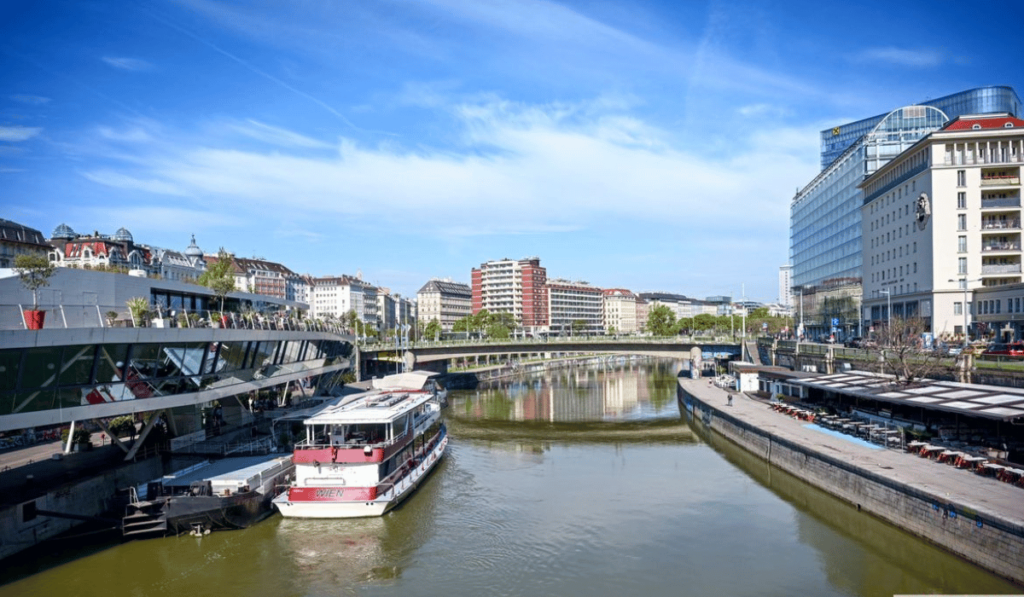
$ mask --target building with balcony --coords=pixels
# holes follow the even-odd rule
[[[16,256],[23,254],[32,254],[47,257],[51,248],[46,242],[40,231],[0,218],[0,268],[13,268]]]
[[[548,312],[548,331],[553,334],[596,334],[603,333],[604,291],[583,281],[576,282],[560,279],[548,280],[546,285]]]
[[[641,331],[638,322],[637,303],[638,297],[630,291],[625,289],[606,289],[603,291],[604,297],[604,328],[607,333],[632,334]]]
[[[861,233],[861,205],[865,202],[859,185],[869,176],[928,134],[944,126],[950,119],[965,114],[998,113],[1021,114],[1021,102],[1015,91],[1008,87],[986,87],[962,92],[897,109],[891,112],[822,131],[822,172],[796,194],[791,204],[790,243],[790,262],[792,266],[792,286],[800,303],[795,309],[803,314],[806,335],[811,337],[826,336],[836,327],[839,340],[860,334],[864,250]]]
[[[345,275],[313,278],[310,281],[310,305],[311,317],[322,318],[332,317],[340,320],[350,312],[354,312],[359,320],[373,329],[378,329],[379,318],[378,291],[377,287],[362,280],[359,274],[355,277]]]
[[[546,286],[547,278],[546,269],[541,266],[539,257],[530,257],[516,261],[505,259],[483,263],[479,268],[472,269],[472,313],[475,314],[484,309],[493,313],[512,313],[517,324],[528,330],[546,327],[549,323]]]
[[[964,115],[1006,112],[1018,116],[1022,115],[1022,102],[1013,88],[1005,86],[989,86],[962,91],[942,97],[921,102],[917,105],[936,108],[951,119]],[[880,114],[871,117],[837,126],[821,131],[821,168],[824,170],[860,139],[873,130],[889,115]]]
[[[473,292],[469,285],[452,281],[449,277],[445,279],[433,279],[427,282],[417,293],[417,319],[425,325],[435,320],[440,324],[442,331],[451,332],[455,322],[472,314]]]
[[[973,291],[980,288],[989,289],[1018,287],[1022,281],[1020,169],[1024,162],[1024,120],[1003,114],[961,116],[923,139],[871,175],[861,185],[865,198],[862,210],[864,249],[864,286],[863,325],[878,329],[891,317],[921,317],[935,336],[959,337],[963,334],[965,318],[1016,314],[1016,294],[989,294],[980,309],[971,309]],[[1019,328],[1012,323],[1008,331],[1019,339]],[[985,331],[974,328],[971,337]]]

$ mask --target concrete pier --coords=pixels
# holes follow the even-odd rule
[[[728,392],[711,384],[707,379],[680,379],[679,398],[698,424],[720,435],[777,467],[875,516],[1019,584],[1024,585],[1024,489],[1004,482],[909,453],[864,445],[771,409],[765,401],[734,393],[731,407]]]

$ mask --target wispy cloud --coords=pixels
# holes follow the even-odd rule
[[[32,105],[40,105],[45,104],[51,101],[51,98],[33,95],[23,94],[9,95],[9,99],[22,103]]]
[[[247,137],[280,147],[328,149],[334,145],[284,129],[265,124],[254,120],[249,120],[244,124],[236,124],[230,125],[230,129]]]
[[[143,71],[152,68],[151,64],[144,60],[127,57],[119,57],[105,56],[100,59],[111,66],[122,70],[133,71]]]
[[[150,134],[143,128],[136,126],[124,129],[117,129],[106,126],[101,126],[97,128],[97,132],[103,139],[120,142],[143,142],[151,140]]]
[[[6,127],[0,126],[0,141],[11,142],[22,142],[37,136],[43,129],[39,127],[10,126]]]
[[[943,55],[939,52],[932,50],[909,49],[893,47],[880,47],[876,48],[869,48],[854,56],[854,62],[879,62],[899,66],[918,68],[929,68],[936,67],[942,64],[944,60]]]
[[[299,214],[310,221],[378,222],[398,234],[418,234],[427,228],[455,236],[469,237],[490,234],[560,234],[623,220],[661,222],[672,214],[700,213],[707,218],[726,218],[741,228],[745,217],[750,228],[772,219],[784,227],[789,196],[767,197],[753,189],[787,189],[814,174],[817,156],[814,134],[807,135],[806,147],[788,145],[794,134],[765,134],[749,139],[745,149],[718,160],[678,146],[671,134],[629,114],[595,109],[591,104],[524,105],[501,102],[454,107],[461,131],[461,148],[412,150],[392,145],[369,147],[343,139],[331,155],[310,156],[281,150],[269,153],[210,147],[208,138],[178,146],[171,154],[152,155],[144,168],[126,162],[124,171],[106,170],[83,174],[99,184],[166,195],[188,195],[203,201],[205,210],[229,213],[242,206],[255,212],[273,213],[286,203],[290,214]],[[323,143],[257,122],[242,128],[290,143],[297,149],[320,147]],[[756,196],[758,209],[750,210],[750,201]]]
[[[182,196],[186,194],[183,190],[172,183],[165,181],[153,179],[142,179],[125,174],[108,170],[100,170],[98,171],[87,171],[80,173],[86,178],[96,183],[115,188],[148,192],[153,194]]]

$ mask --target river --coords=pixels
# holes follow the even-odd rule
[[[54,543],[47,555],[8,560],[0,577],[0,595],[123,595],[144,597],[196,595],[293,596],[350,595],[498,596],[815,595],[866,596],[935,593],[1022,593],[1020,588],[854,509],[716,438],[703,436],[682,418],[675,394],[677,365],[671,361],[619,363],[603,367],[569,369],[452,393],[446,415],[451,438],[448,455],[431,477],[404,505],[382,518],[337,521],[285,520],[278,515],[247,530],[117,544]]]

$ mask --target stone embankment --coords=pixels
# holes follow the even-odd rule
[[[890,449],[873,449],[842,437],[828,434],[809,424],[770,409],[765,402],[733,393],[732,407],[728,405],[729,393],[703,380],[680,379],[679,398],[696,423],[736,444],[773,465],[855,506],[858,510],[875,516],[1019,584],[1024,585],[1024,489],[948,465]]]

